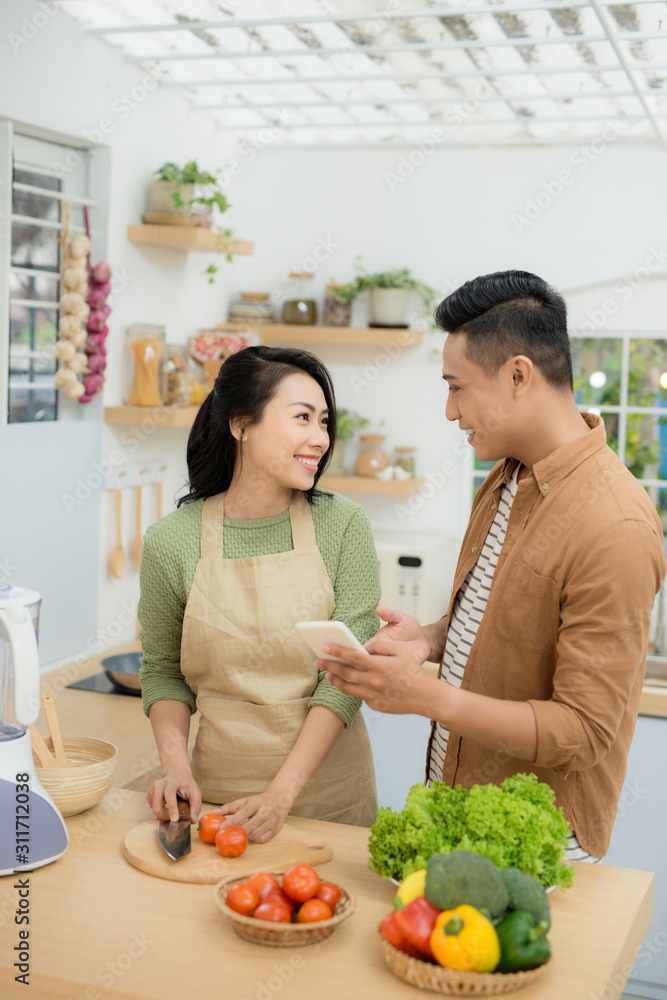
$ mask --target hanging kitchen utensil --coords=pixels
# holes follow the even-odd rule
[[[116,527],[116,546],[112,551],[109,558],[109,570],[112,575],[118,578],[122,578],[125,566],[125,557],[122,544],[122,522],[121,513],[122,491],[116,488],[115,493]]]
[[[136,535],[131,547],[130,553],[134,570],[138,572],[140,567],[141,553],[143,544],[141,526],[141,506],[142,486],[136,486]]]
[[[53,745],[55,761],[57,767],[70,767],[74,766],[70,760],[66,757],[65,753],[54,701],[51,694],[44,692],[42,695],[42,702],[44,707]]]
[[[162,516],[162,482],[159,480],[156,484],[156,520],[160,520]]]
[[[31,735],[31,742],[32,748],[39,759],[40,765],[44,768],[56,768],[59,766],[43,739],[41,735],[31,723],[28,727]]]

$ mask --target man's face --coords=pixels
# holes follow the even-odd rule
[[[481,368],[465,357],[466,333],[448,334],[443,351],[443,376],[449,387],[446,414],[448,420],[458,421],[459,426],[466,434],[468,442],[474,449],[478,460],[495,461],[512,455],[512,438],[511,423],[513,395],[512,389],[511,360],[501,367],[495,377],[489,378]]]

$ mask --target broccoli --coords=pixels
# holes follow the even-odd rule
[[[509,895],[499,871],[494,863],[482,855],[468,850],[455,850],[447,854],[436,854],[429,858],[427,865],[425,896],[430,903],[441,910],[453,909],[462,903],[487,911],[492,918],[499,917],[508,908]]]
[[[546,923],[546,931],[550,926],[550,904],[543,885],[536,878],[516,868],[508,868],[499,872],[509,895],[509,910],[518,910],[528,912],[538,924],[542,922]]]

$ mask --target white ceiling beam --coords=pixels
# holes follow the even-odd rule
[[[645,99],[641,89],[631,69],[627,59],[617,40],[623,36],[615,32],[607,11],[603,10],[598,0],[591,0],[591,4],[622,67],[645,112],[646,116],[660,141],[667,146],[667,140],[657,120],[660,116],[655,114]]]
[[[209,110],[226,111],[230,110],[281,109],[297,109],[313,107],[327,108],[333,106],[338,106],[346,108],[358,106],[370,106],[421,105],[460,104],[468,98],[475,98],[475,94],[465,94],[457,97],[431,98],[425,99],[418,96],[412,98],[384,99],[379,97],[361,100],[347,100],[343,102],[333,98],[329,101],[321,100],[315,101],[287,102],[254,102],[250,104],[225,104],[221,103],[194,105],[191,110],[200,111]],[[532,94],[497,94],[483,98],[483,103],[535,101],[573,101],[585,99],[593,100],[624,98],[638,98],[637,94],[634,90],[618,91],[602,90],[598,92],[574,93],[559,93],[551,94],[547,92]],[[654,93],[642,91],[649,96],[667,98],[667,91]]]
[[[544,123],[560,123],[567,124],[598,121],[610,121],[611,115],[600,115],[541,117],[528,117],[516,116],[496,119],[484,118],[465,120],[453,123],[438,119],[416,122],[401,121],[385,122],[369,122],[357,121],[328,123],[320,122],[281,125],[287,131],[298,129],[313,128],[325,130],[343,128],[351,129],[360,128],[366,129],[371,128],[399,129],[420,127],[424,129],[442,126],[451,128],[468,127],[483,127],[501,125],[540,125]],[[216,123],[218,129],[243,131],[249,129],[256,129],[264,127],[262,123],[238,124]],[[637,121],[645,121],[645,115],[616,115],[616,121],[628,122]],[[667,114],[655,116],[667,119]]]
[[[390,83],[420,81],[505,76],[526,76],[555,75],[575,73],[590,74],[605,72],[616,72],[626,74],[621,65],[615,63],[594,65],[533,68],[501,68],[405,75],[399,73],[395,76],[369,76],[365,73],[351,76],[346,75],[313,77],[309,76],[299,77],[257,78],[238,80],[203,80],[165,81],[160,83],[160,87],[173,88],[206,87],[234,87],[332,83]],[[636,72],[667,71],[667,64],[648,64],[635,67]]]
[[[584,34],[567,34],[541,37],[521,36],[487,39],[480,38],[434,42],[429,41],[409,42],[387,45],[339,46],[331,48],[306,46],[296,49],[265,49],[249,51],[236,50],[196,53],[159,53],[133,57],[135,63],[151,63],[171,61],[233,60],[255,58],[272,58],[276,59],[315,56],[346,56],[380,54],[409,51],[432,51],[530,47],[543,45],[607,43],[611,41],[606,32],[600,35]],[[617,41],[636,41],[654,39],[666,40],[665,33],[650,31],[621,32],[614,36]]]
[[[385,153],[389,150],[414,149],[419,139],[410,141],[378,142],[361,143],[357,142],[339,142],[298,144],[281,142],[273,143],[265,149],[267,154],[283,152],[308,151],[361,151],[373,150]],[[449,152],[453,149],[477,147],[492,148],[502,148],[520,146],[554,146],[566,148],[574,147],[579,148],[583,142],[589,141],[586,137],[546,138],[523,136],[516,136],[503,139],[473,140],[462,139],[450,142],[445,146],[438,147],[437,151]],[[635,147],[640,146],[655,149],[658,144],[655,139],[644,136],[629,138],[619,137],[614,141],[614,146],[622,145]],[[608,330],[603,336],[609,336]]]
[[[535,0],[535,2],[485,4],[474,6],[433,7],[407,11],[401,8],[397,11],[381,10],[350,14],[293,15],[289,16],[246,19],[231,18],[226,21],[197,20],[148,25],[143,24],[91,27],[84,29],[85,34],[94,35],[132,34],[177,31],[216,30],[235,28],[255,28],[324,23],[350,23],[370,21],[408,20],[431,17],[471,16],[478,14],[519,13],[524,11],[584,9],[590,5],[589,0],[578,2],[574,0]],[[635,0],[639,3],[657,3],[665,0]],[[612,5],[619,0],[607,0],[605,6]]]

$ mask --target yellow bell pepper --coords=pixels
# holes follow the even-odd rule
[[[472,906],[463,904],[452,910],[443,911],[437,918],[430,940],[431,949],[436,960],[441,966],[459,971],[486,973],[494,971],[500,960],[501,953],[498,937],[494,926],[482,913]]]
[[[415,899],[424,895],[426,875],[426,869],[421,869],[410,874],[403,880],[394,898],[394,905],[395,909],[402,909]]]

